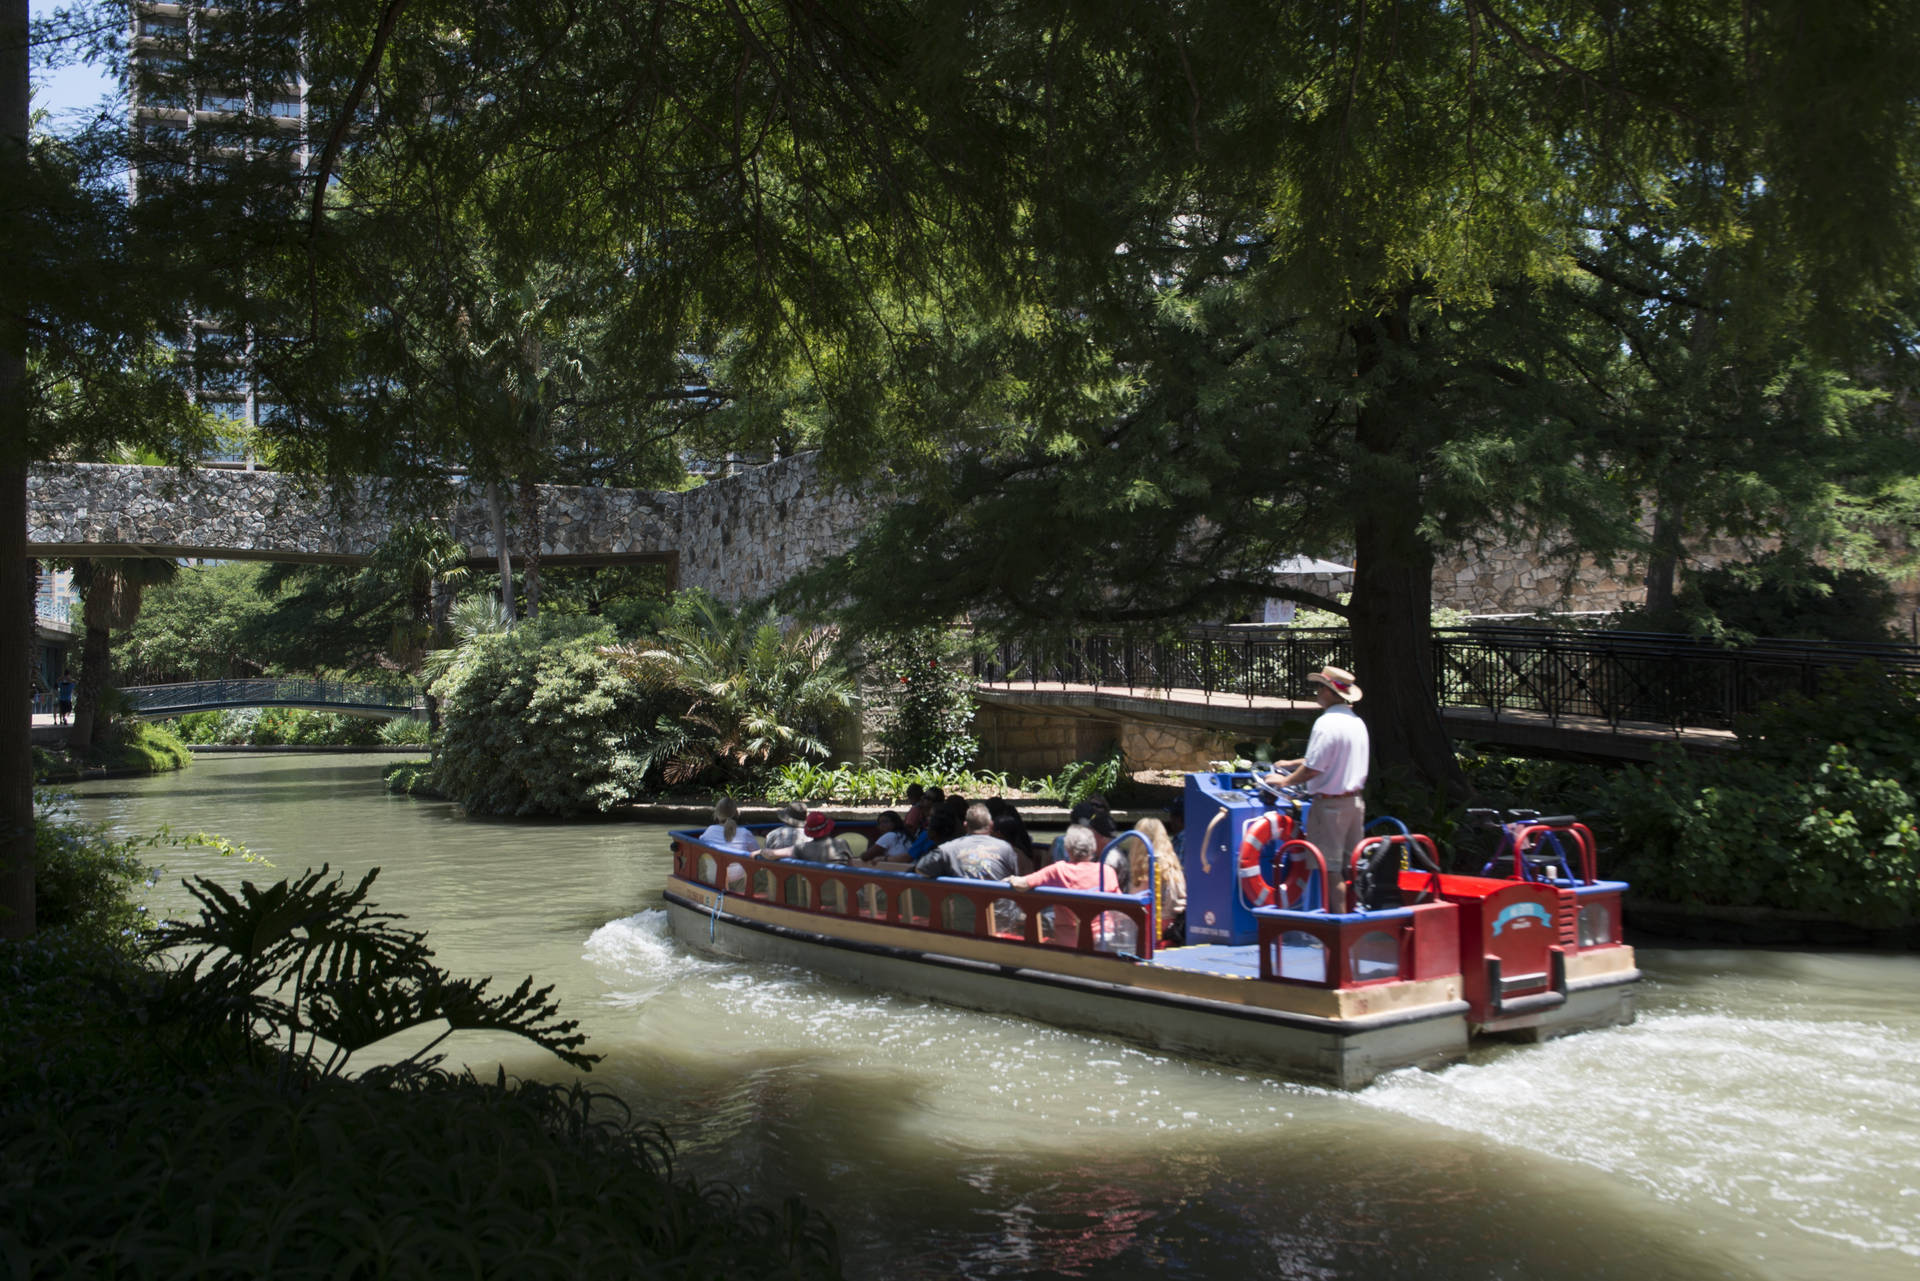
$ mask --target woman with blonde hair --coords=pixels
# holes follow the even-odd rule
[[[1156,935],[1160,940],[1177,945],[1184,944],[1187,888],[1183,865],[1164,824],[1159,819],[1147,817],[1137,821],[1132,828],[1146,840],[1126,842],[1130,865],[1129,885],[1138,889],[1153,883]],[[1151,871],[1147,847],[1150,842],[1152,848]]]
[[[738,804],[732,797],[723,797],[715,804],[713,812],[714,823],[701,832],[698,839],[700,843],[745,853],[752,853],[760,850],[760,842],[752,832],[740,827]]]

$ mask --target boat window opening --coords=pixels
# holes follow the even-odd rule
[[[919,889],[908,889],[902,895],[900,901],[901,922],[908,924],[923,926],[930,924],[931,918],[931,902],[927,893]]]
[[[783,896],[781,901],[787,906],[805,908],[812,906],[811,886],[806,877],[795,874],[784,877]]]
[[[861,887],[858,894],[859,908],[859,915],[869,919],[886,919],[888,915],[888,901],[886,893],[877,885],[869,884]]]
[[[1327,978],[1327,949],[1324,943],[1313,935],[1302,931],[1287,931],[1280,935],[1276,945],[1278,956],[1274,958],[1273,972],[1282,979],[1301,982],[1324,983]]]
[[[772,872],[766,869],[756,869],[753,874],[752,880],[753,886],[751,893],[752,897],[771,900],[775,897],[775,879]]]
[[[1095,945],[1097,949],[1134,953],[1138,953],[1139,931],[1134,921],[1121,913],[1110,912],[1101,914],[1096,923],[1094,935]]]
[[[1025,914],[1014,899],[995,899],[991,905],[992,918],[991,923],[992,932],[1002,937],[1020,939],[1025,937]]]
[[[699,856],[698,864],[697,879],[703,884],[710,886],[719,886],[717,861],[713,855],[704,853]]]
[[[972,900],[956,894],[947,896],[942,903],[942,928],[955,932],[971,934],[976,930],[977,912]]]
[[[1364,934],[1349,948],[1349,966],[1353,981],[1370,981],[1394,978],[1400,975],[1400,945],[1397,937],[1384,931],[1374,930]]]
[[[819,907],[823,911],[844,915],[850,914],[849,897],[844,884],[838,880],[828,880],[821,885],[819,891]]]
[[[1581,906],[1578,917],[1578,937],[1580,946],[1587,947],[1608,945],[1614,942],[1612,915],[1605,903],[1589,903]]]

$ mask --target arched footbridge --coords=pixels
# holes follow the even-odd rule
[[[254,708],[292,708],[339,713],[358,717],[389,719],[425,714],[422,693],[415,687],[363,684],[325,680],[260,678],[204,681],[124,687],[121,691],[137,715],[149,719],[163,719],[197,712]]]

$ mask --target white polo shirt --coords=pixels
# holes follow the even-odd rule
[[[1350,705],[1337,704],[1322,711],[1312,727],[1303,762],[1317,773],[1305,782],[1310,795],[1338,795],[1360,791],[1367,784],[1371,742],[1366,725]]]

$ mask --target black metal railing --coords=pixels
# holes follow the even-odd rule
[[[296,706],[356,709],[409,710],[417,705],[420,692],[409,686],[376,685],[324,680],[259,678],[255,679],[232,679],[126,687],[121,690],[137,711],[148,713],[228,707],[265,706]]]
[[[1554,725],[1565,719],[1668,728],[1730,728],[1738,718],[1787,693],[1814,694],[1824,676],[1872,660],[1888,670],[1920,674],[1920,651],[1911,646],[1765,641],[1737,649],[1680,636],[1645,633],[1589,632],[1513,626],[1434,629],[1431,644],[1436,697],[1441,707],[1545,718]],[[1306,676],[1327,664],[1352,668],[1351,636],[1346,630],[1195,627],[1176,637],[1150,640],[1100,632],[1064,640],[1003,643],[976,655],[975,678],[986,685],[1047,684],[1157,692],[1193,691],[1207,698],[1307,698]]]

